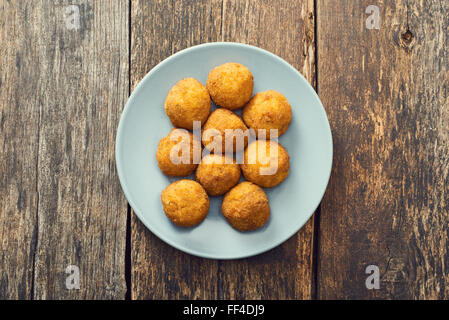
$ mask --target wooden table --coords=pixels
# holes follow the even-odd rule
[[[0,0],[0,208],[0,299],[53,299],[218,299],[334,299],[449,299],[449,294],[449,57],[449,1],[388,0],[283,0],[141,1],[78,0],[68,1]],[[332,176],[321,206],[307,224],[287,242],[265,254],[236,261],[220,261],[197,258],[173,249],[150,233],[139,221],[128,205],[119,185],[114,158],[115,136],[121,112],[130,93],[144,75],[159,62],[182,48],[213,41],[236,41],[258,46],[281,56],[301,72],[316,89],[326,109],[333,133],[334,159]],[[366,287],[370,264],[379,267],[379,289]],[[74,268],[79,267],[80,289],[68,289],[65,282]]]

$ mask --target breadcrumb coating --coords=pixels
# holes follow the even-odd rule
[[[214,68],[209,73],[206,85],[212,99],[216,105],[232,110],[235,110],[241,108],[248,102],[252,95],[253,89],[253,76],[249,69],[243,65],[238,63],[229,62]]]
[[[256,131],[257,135],[261,129],[265,131],[268,140],[270,137],[270,129],[274,129],[278,130],[278,136],[283,135],[287,130],[292,118],[292,111],[291,106],[287,99],[280,93],[273,90],[268,90],[268,91],[256,93],[244,108],[242,114],[245,124]]]
[[[239,166],[232,158],[228,158],[222,155],[211,154],[204,157],[198,167],[196,173],[196,179],[204,188],[209,195],[214,196],[223,195],[239,182],[241,175],[241,171]]]
[[[220,134],[222,145],[221,153],[224,154],[226,150],[226,141],[229,140],[228,144],[232,143],[232,151],[230,145],[229,145],[230,153],[242,151],[247,146],[249,138],[249,133],[248,129],[241,118],[233,112],[223,108],[219,108],[211,113],[203,128],[203,133],[208,130],[213,129],[217,130]],[[213,135],[210,136],[203,134],[202,139],[203,145],[209,150],[216,151],[213,153],[217,153],[216,150],[212,150],[215,142],[219,143]],[[238,143],[239,139],[241,143]]]
[[[194,152],[195,148],[201,148],[199,140],[191,133],[184,129],[174,129],[167,136],[160,140],[156,154],[158,165],[162,172],[168,176],[186,176],[192,174],[198,165],[194,163]],[[183,156],[180,143],[185,143],[188,150],[186,162],[189,163],[181,163],[177,164],[172,161],[170,153],[172,152],[176,153],[177,149],[179,157]]]
[[[236,229],[243,231],[248,231],[257,229],[265,225],[270,216],[270,208],[268,199],[263,189],[250,182],[242,182],[228,192],[224,197],[222,204],[222,213],[229,223]]]
[[[173,183],[163,190],[161,194],[161,199],[164,211],[167,217],[175,224],[182,227],[192,227],[197,225],[204,220],[208,213],[210,202],[205,190],[203,188],[199,183],[192,180],[183,179]]]
[[[174,127],[184,128],[191,130],[193,129],[193,121],[200,121],[202,126],[209,116],[211,105],[211,100],[208,91],[205,86],[195,79],[193,78],[187,78],[180,81],[173,87],[172,87],[167,96],[165,103],[165,109],[166,113]]]
[[[289,173],[290,166],[289,161],[289,156],[286,150],[278,143],[272,140],[256,140],[249,144],[244,153],[244,162],[241,167],[244,177],[248,180],[262,187],[268,188],[278,185],[286,179]]]

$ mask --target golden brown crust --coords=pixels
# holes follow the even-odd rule
[[[262,187],[266,187],[267,188],[276,186],[285,180],[289,173],[290,164],[289,163],[289,156],[286,150],[277,142],[270,140],[256,140],[249,144],[244,153],[244,162],[241,167],[244,177],[248,180]],[[271,150],[272,148],[276,148],[276,150]],[[260,148],[262,152],[258,152]]]
[[[266,137],[270,138],[270,129],[274,129],[278,130],[278,136],[280,136],[286,132],[292,119],[292,113],[291,106],[287,99],[280,93],[273,90],[268,90],[268,91],[256,93],[244,108],[242,113],[243,119],[248,127],[255,129],[257,135],[258,130],[266,130]]]
[[[241,171],[239,166],[234,160],[221,155],[216,155],[212,154],[204,157],[198,167],[196,173],[196,179],[204,188],[209,195],[214,196],[222,195],[224,194],[237,184],[240,179]]]
[[[253,76],[248,68],[242,65],[243,64],[229,62],[214,68],[209,73],[206,85],[212,99],[219,106],[232,110],[238,109],[244,106],[248,102],[252,95],[253,87]]]
[[[243,231],[247,231],[254,230],[261,227],[266,224],[270,216],[270,208],[268,199],[264,191],[256,185],[250,182],[242,182],[228,192],[224,197],[222,204],[222,213],[229,223],[236,229]]]
[[[187,180],[185,179],[174,182],[162,191],[161,195],[161,199],[164,211],[167,217],[175,224],[182,227],[192,227],[202,222],[207,215],[210,203],[208,196],[202,186],[198,183],[192,180]]]
[[[238,131],[233,131],[236,133],[236,137],[234,138],[228,135],[229,139],[232,139],[233,147],[232,152],[242,151],[246,147],[248,143],[248,133],[249,135],[248,129],[241,118],[237,115],[231,111],[223,108],[219,108],[212,112],[205,124],[203,128],[203,132],[207,130],[214,129],[219,131],[221,135],[222,147],[222,152],[224,155],[226,148],[226,142],[225,135],[226,129],[231,130],[240,130]],[[212,143],[214,140],[214,136],[208,136],[203,134],[202,139],[203,145],[209,150],[211,150],[214,143]],[[241,139],[244,143],[237,147],[237,138]]]
[[[167,136],[160,140],[156,154],[159,167],[163,173],[169,176],[186,176],[192,174],[198,165],[194,163],[194,149],[195,143],[197,148],[201,148],[198,139],[191,133],[184,129],[173,129]],[[170,154],[173,148],[181,142],[181,141],[190,144],[188,145],[189,151],[189,156],[188,163],[182,163],[176,164],[171,161]],[[181,150],[179,149],[179,155],[182,155]]]
[[[166,113],[174,127],[185,128],[191,130],[193,129],[193,121],[200,121],[202,126],[208,118],[210,112],[211,102],[208,91],[205,86],[195,79],[193,78],[187,78],[180,81],[174,86],[172,87],[167,96],[165,103],[165,109]]]

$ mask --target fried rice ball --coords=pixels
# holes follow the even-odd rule
[[[222,204],[222,213],[229,223],[236,229],[243,231],[248,231],[257,229],[266,224],[270,216],[270,208],[268,199],[264,191],[258,186],[250,182],[242,182],[228,192],[224,197]]]
[[[192,180],[187,180],[185,179],[174,182],[162,191],[161,198],[163,209],[167,217],[175,224],[182,227],[192,227],[202,222],[208,214],[210,203],[209,198],[203,188],[199,183]]]
[[[253,89],[253,76],[249,69],[242,64],[229,62],[214,68],[209,73],[206,85],[212,99],[219,106],[232,110],[238,109],[244,106],[248,102],[252,95]]]
[[[197,137],[185,129],[178,129],[174,128],[167,136],[160,140],[157,150],[156,155],[159,167],[164,174],[168,176],[186,176],[192,174],[196,168],[199,161],[194,161],[194,153],[197,148],[201,149],[200,143]],[[171,160],[175,160],[175,163]]]
[[[210,196],[216,196],[223,195],[239,182],[241,175],[241,171],[239,165],[232,159],[222,155],[211,154],[204,157],[198,167],[196,173],[196,179],[204,188]]]
[[[276,186],[285,180],[289,173],[289,156],[286,150],[278,143],[272,140],[256,140],[249,144],[244,153],[243,164],[240,165],[245,179],[263,187],[267,188]]]
[[[193,121],[200,121],[202,126],[209,116],[211,105],[211,100],[208,92],[205,86],[195,79],[193,78],[187,78],[180,81],[174,86],[171,88],[165,101],[165,111],[174,127],[184,128],[191,130],[193,129]]]
[[[278,130],[278,136],[280,136],[286,132],[292,119],[292,111],[290,103],[287,100],[284,95],[273,90],[268,90],[268,91],[256,93],[243,109],[242,116],[247,126],[255,130],[257,135],[259,130],[265,130],[267,139],[270,139],[270,129],[274,129]]]
[[[202,141],[205,148],[217,154],[217,150],[213,147],[216,143],[219,143],[218,133],[220,133],[222,145],[221,153],[225,153],[226,149],[226,141],[228,141],[229,147],[227,153],[231,153],[241,151],[247,146],[249,138],[249,133],[248,129],[241,118],[233,112],[223,108],[219,108],[211,113],[203,128]],[[219,132],[210,131],[210,135],[203,133],[210,129],[214,129]],[[231,142],[232,144],[232,151],[231,148]],[[228,129],[230,131],[224,131]]]

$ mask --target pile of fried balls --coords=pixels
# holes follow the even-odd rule
[[[271,90],[257,93],[253,96],[253,76],[249,69],[242,64],[230,62],[213,68],[210,72],[205,86],[194,78],[183,79],[171,88],[165,101],[165,111],[174,128],[167,136],[160,140],[156,154],[159,168],[165,175],[173,177],[185,177],[196,171],[195,180],[183,179],[172,183],[161,192],[161,200],[165,214],[174,224],[184,227],[194,227],[205,219],[209,210],[209,196],[219,196],[224,195],[221,210],[223,215],[233,228],[242,231],[255,230],[265,225],[270,218],[270,206],[267,196],[262,188],[271,188],[283,182],[289,174],[289,153],[277,142],[270,139],[270,129],[277,129],[279,137],[286,132],[292,119],[291,105],[281,93]],[[244,138],[244,149],[239,150],[234,140],[233,153],[243,152],[243,160],[241,164],[236,163],[235,154],[225,153],[225,133],[226,129],[240,129],[245,133],[249,128],[259,133],[263,131],[268,140],[262,139],[256,134],[254,141]],[[203,136],[199,137],[191,133],[194,121],[200,121],[203,132],[207,129],[217,129],[223,140],[222,154],[209,149],[214,137]],[[173,147],[182,140],[190,145],[190,163],[172,163],[170,156]],[[202,153],[203,157],[197,161],[193,161],[195,146],[203,147],[212,152]],[[261,169],[271,167],[274,162],[277,166],[273,174],[261,174]],[[173,137],[176,128],[187,129]],[[218,107],[211,113],[211,99]],[[233,112],[242,108],[242,117]],[[239,183],[242,171],[246,181]],[[270,153],[271,148],[277,148],[276,152]],[[248,161],[249,157],[256,161]]]

